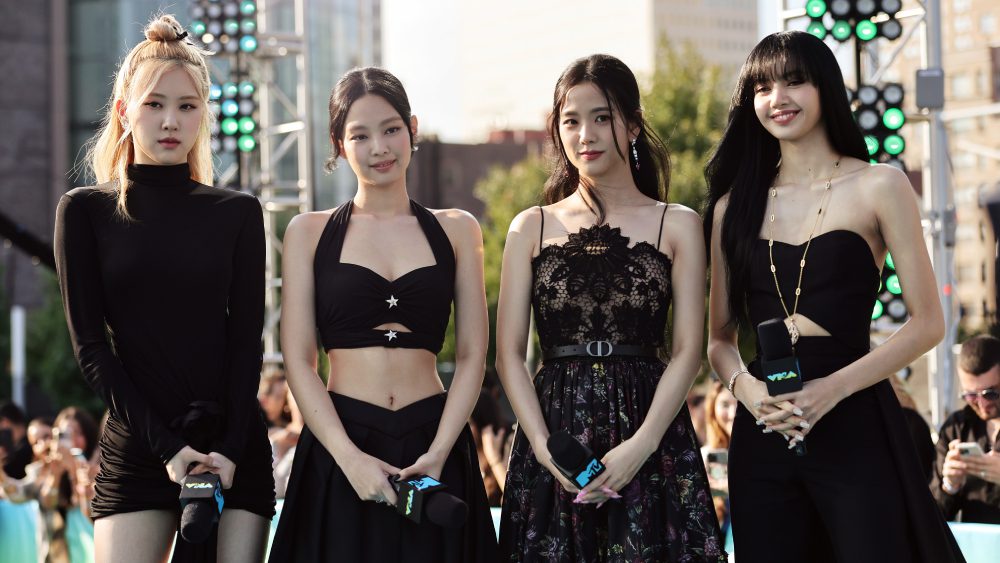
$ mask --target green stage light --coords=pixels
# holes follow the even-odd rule
[[[850,23],[844,20],[837,20],[831,29],[831,33],[836,40],[841,41],[847,40],[851,34],[851,27]]]
[[[827,12],[827,6],[825,0],[808,0],[805,6],[806,14],[811,18],[817,19],[822,17]]]
[[[246,152],[253,151],[256,147],[256,142],[254,138],[250,135],[241,135],[238,140],[238,147],[241,151]]]
[[[897,130],[905,124],[905,115],[901,109],[893,107],[886,110],[883,115],[883,123],[889,130]]]
[[[898,276],[896,274],[892,274],[887,277],[886,282],[886,289],[894,295],[901,295],[902,291]]]
[[[192,34],[196,36],[200,36],[204,34],[207,30],[206,25],[203,21],[199,20],[194,20],[190,25],[190,30]]]
[[[220,127],[223,134],[228,135],[233,135],[237,133],[239,127],[236,118],[228,117],[223,119]]]
[[[239,22],[233,19],[227,19],[223,24],[223,29],[224,33],[231,36],[235,35],[239,32],[240,26]]]
[[[256,29],[256,23],[252,20],[243,20],[241,24],[241,30],[243,34],[251,35],[255,33]]]
[[[880,143],[876,137],[871,135],[868,135],[864,137],[869,156],[875,156],[879,151],[880,147]]]
[[[244,0],[240,5],[240,12],[245,16],[249,16],[253,15],[256,11],[256,3],[252,0]]]
[[[827,34],[827,30],[823,23],[819,21],[812,21],[807,27],[806,31],[819,39],[825,39]]]
[[[902,153],[905,149],[905,141],[901,136],[893,134],[886,137],[883,144],[886,153],[892,156],[896,156]]]
[[[254,120],[250,117],[241,117],[238,122],[238,128],[240,132],[244,134],[249,134],[253,132],[256,128],[256,124]]]
[[[228,98],[233,98],[237,96],[238,92],[238,88],[236,83],[232,82],[228,82],[222,85],[222,91],[223,97]]]
[[[895,270],[895,267],[893,259],[891,253],[887,253],[885,264],[887,266],[892,270]]]
[[[884,306],[879,300],[875,300],[875,302],[871,318],[872,322],[878,319],[884,314]]]
[[[865,19],[858,22],[856,26],[855,32],[858,38],[862,41],[869,41],[873,39],[877,36],[878,30],[877,25],[870,20]]]
[[[257,39],[253,36],[249,35],[244,35],[240,40],[239,44],[242,51],[249,53],[254,51],[257,49],[258,45]]]
[[[239,84],[239,93],[241,97],[250,97],[254,94],[255,90],[255,86],[252,82],[244,81]]]

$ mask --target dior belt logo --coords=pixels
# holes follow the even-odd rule
[[[589,356],[598,357],[606,357],[611,355],[613,351],[613,345],[608,341],[591,341],[586,344],[586,351]]]

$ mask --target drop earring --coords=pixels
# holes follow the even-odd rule
[[[636,146],[637,137],[631,141],[631,149],[633,158],[635,162],[635,167],[637,171],[640,168],[638,154]]]

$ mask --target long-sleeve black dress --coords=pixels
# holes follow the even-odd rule
[[[191,179],[188,164],[170,166],[132,165],[128,171],[127,204],[131,220],[116,211],[117,188],[112,184],[71,190],[58,204],[54,243],[58,274],[72,341],[79,364],[89,385],[102,397],[112,413],[100,441],[101,455],[92,510],[95,518],[131,511],[178,508],[179,486],[168,479],[164,464],[187,444],[204,453],[215,450],[237,464],[232,488],[225,491],[225,507],[247,510],[270,519],[275,506],[270,450],[263,418],[255,396],[259,381],[263,319],[264,267],[263,221],[259,203],[250,195],[200,184]]]

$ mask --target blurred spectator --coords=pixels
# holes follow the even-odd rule
[[[937,444],[937,461],[931,490],[948,520],[956,520],[960,513],[960,521],[1000,524],[1000,454],[997,450],[1000,427],[1000,340],[991,336],[975,336],[962,345],[958,365],[958,379],[966,406],[961,410],[951,414],[942,426]]]
[[[0,405],[0,451],[0,459],[3,459],[3,473],[15,479],[21,479],[25,477],[25,467],[32,461],[32,450],[27,438],[27,420],[24,412],[16,404],[8,402]]]
[[[891,375],[889,379],[898,400],[902,408],[904,419],[914,442],[920,463],[928,483],[932,482],[934,475],[934,468],[936,456],[935,445],[932,438],[930,427],[925,419],[919,412],[915,401],[906,390],[903,384],[896,375]]]
[[[739,401],[717,380],[712,382],[708,392],[704,398],[705,442],[701,450],[705,463],[717,517],[725,534],[730,525],[728,487],[728,452],[733,424]]]
[[[706,440],[705,394],[700,390],[693,387],[689,392],[687,398],[687,405],[695,431],[699,446],[704,445]]]
[[[513,435],[510,425],[504,418],[493,390],[485,386],[481,392],[470,418],[470,427],[476,446],[479,463],[490,506],[500,507],[507,472],[507,467]]]
[[[278,370],[263,374],[258,393],[258,399],[267,420],[269,441],[272,447],[272,465],[274,473],[276,498],[284,498],[296,446],[303,426],[302,416],[290,391],[283,371]]]

